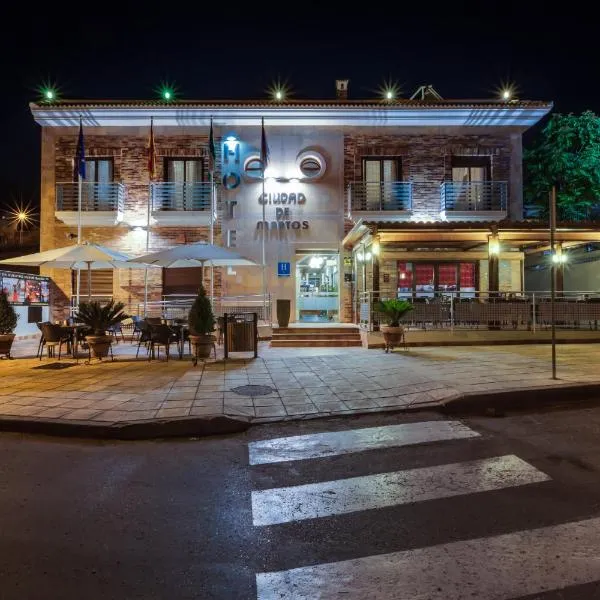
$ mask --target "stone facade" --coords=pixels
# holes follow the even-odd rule
[[[349,133],[344,136],[345,187],[351,182],[362,181],[362,159],[366,157],[400,157],[403,181],[413,182],[413,210],[427,214],[438,215],[440,210],[440,183],[452,180],[451,156],[489,156],[491,165],[491,180],[510,182],[516,177],[520,177],[521,173],[511,173],[512,138],[510,133],[502,134],[485,133],[474,135],[457,132],[445,134],[432,133],[368,134]],[[515,219],[522,219],[522,200],[520,213],[510,216]],[[522,181],[518,180],[516,190],[520,189]],[[515,188],[509,185],[509,195]],[[518,205],[514,211],[519,212]]]

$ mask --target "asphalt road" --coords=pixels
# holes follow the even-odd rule
[[[209,439],[122,443],[63,440],[7,434],[0,436],[0,599],[192,599],[315,598],[431,600],[517,598],[548,600],[587,600],[600,597],[600,412],[600,408],[513,415],[500,418],[447,419],[436,414],[384,415],[266,425],[238,435]]]

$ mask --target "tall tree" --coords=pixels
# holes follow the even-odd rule
[[[538,206],[542,215],[548,215],[548,194],[554,184],[557,189],[557,215],[560,220],[585,220],[600,217],[600,118],[591,111],[586,111],[580,115],[566,114],[553,114],[531,148],[524,152],[524,192],[526,205]]]

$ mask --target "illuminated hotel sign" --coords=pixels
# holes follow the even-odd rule
[[[309,222],[306,220],[293,220],[290,211],[289,205],[304,205],[306,202],[306,196],[302,193],[268,193],[260,194],[258,198],[259,205],[277,205],[275,212],[275,220],[269,221],[257,221],[257,229],[284,230],[305,230],[309,228]],[[282,205],[288,205],[283,208]]]

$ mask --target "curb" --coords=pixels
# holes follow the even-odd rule
[[[567,384],[555,386],[548,386],[529,389],[517,389],[495,392],[464,394],[441,403],[437,408],[442,414],[455,415],[492,415],[501,416],[502,412],[509,410],[528,410],[555,407],[565,408],[573,407],[575,403],[579,406],[600,404],[600,382],[591,384]]]
[[[513,411],[552,408],[568,408],[600,405],[600,383],[586,384],[568,384],[540,387],[532,389],[517,389],[483,393],[460,394],[443,402],[417,403],[403,407],[393,407],[359,411],[348,414],[308,414],[301,418],[279,419],[254,419],[220,415],[212,417],[191,417],[131,422],[103,423],[92,423],[85,421],[57,421],[53,419],[0,418],[0,432],[8,432],[74,438],[117,440],[143,440],[178,437],[201,437],[242,433],[254,425],[263,425],[276,422],[286,422],[345,417],[358,417],[367,415],[433,411],[447,415],[462,416],[503,416],[504,411]]]
[[[52,436],[118,440],[143,440],[173,437],[201,437],[215,435],[221,435],[244,432],[252,425],[249,420],[240,419],[224,416],[217,416],[208,418],[184,417],[177,419],[170,419],[146,421],[99,424],[77,421],[58,421],[48,419],[0,418],[0,432],[6,432],[47,435]]]

